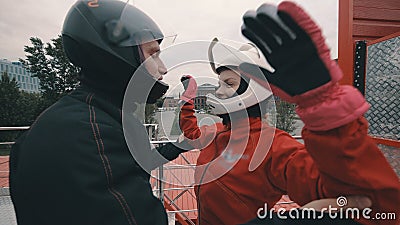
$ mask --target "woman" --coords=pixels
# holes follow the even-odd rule
[[[241,224],[257,217],[259,210],[267,206],[268,211],[278,201],[283,194],[287,194],[298,204],[303,205],[316,199],[327,198],[334,198],[344,195],[364,195],[372,199],[372,213],[396,208],[395,204],[400,200],[399,183],[397,177],[383,155],[366,133],[367,123],[361,115],[366,111],[360,110],[358,115],[351,114],[353,120],[326,130],[314,130],[305,126],[302,133],[305,144],[301,144],[284,131],[271,127],[263,120],[265,105],[271,95],[270,90],[261,88],[254,80],[240,74],[239,66],[243,61],[242,54],[259,61],[259,57],[251,46],[245,45],[235,52],[222,63],[217,65],[210,56],[211,65],[219,76],[219,85],[215,96],[208,96],[208,101],[212,112],[222,118],[222,122],[209,126],[198,126],[194,111],[193,99],[196,95],[197,84],[191,76],[182,77],[185,90],[181,98],[183,102],[180,115],[180,126],[186,138],[191,139],[192,146],[201,149],[195,173],[196,185],[195,189],[198,205],[198,224]],[[378,222],[362,218],[356,222],[367,224]],[[361,106],[366,101],[361,98]],[[342,107],[338,101],[337,108]]]

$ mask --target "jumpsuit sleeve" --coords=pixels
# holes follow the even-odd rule
[[[179,125],[185,137],[190,145],[198,149],[202,149],[212,142],[216,135],[218,127],[222,126],[221,122],[213,125],[206,125],[199,127],[198,125],[196,116],[194,114],[194,105],[191,103],[185,103],[182,107],[180,113]]]
[[[270,158],[267,164],[269,179],[273,186],[287,193],[293,200],[302,205],[319,198],[335,198],[348,195],[366,195],[373,201],[369,220],[362,218],[359,222],[366,224],[398,224],[400,213],[400,184],[399,179],[380,150],[367,133],[367,121],[362,117],[341,127],[330,130],[317,132],[303,129],[302,133],[304,141],[304,146],[293,139],[286,133],[281,131],[277,133],[270,151]],[[375,213],[396,213],[396,219],[388,220],[373,220]]]

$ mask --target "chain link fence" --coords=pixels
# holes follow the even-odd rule
[[[369,132],[372,135],[377,137],[399,141],[400,139],[400,38],[398,35],[397,37],[368,46],[367,53],[368,51],[367,59],[365,89],[365,97],[371,106],[370,110],[366,113],[366,117],[370,123]]]

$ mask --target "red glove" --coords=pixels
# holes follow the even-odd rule
[[[197,84],[194,78],[190,75],[184,75],[181,77],[181,81],[183,85],[185,90],[181,96],[180,99],[184,102],[190,103],[193,104],[193,100],[196,96],[197,92]]]
[[[271,72],[254,64],[242,63],[239,68],[243,74],[252,78],[267,88],[269,83],[273,92],[286,101],[295,103],[299,106],[295,109],[309,130],[329,130],[346,124],[358,118],[368,110],[369,106],[359,91],[351,86],[341,86],[337,83],[343,75],[337,63],[330,58],[330,52],[320,29],[302,8],[291,2],[282,2],[277,9],[274,5],[265,4],[259,7],[257,11],[248,11],[243,17],[242,33],[259,47],[275,71]]]

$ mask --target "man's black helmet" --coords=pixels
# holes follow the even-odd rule
[[[151,41],[158,40],[162,40],[164,37],[160,29],[154,21],[142,11],[129,4],[118,0],[101,0],[94,4],[90,1],[80,0],[75,3],[68,13],[64,22],[62,33],[63,36],[71,39],[83,48],[88,45],[98,48],[134,66],[134,59],[129,57],[124,51],[124,47],[130,47],[139,45]],[[80,65],[86,61],[81,59],[81,54],[70,49],[68,44],[64,49],[72,62],[84,68],[87,65]]]
[[[82,69],[80,81],[88,86],[112,93],[124,91],[132,75],[144,60],[138,46],[143,43],[154,41],[162,42],[164,36],[157,24],[146,14],[132,5],[118,0],[102,0],[96,1],[90,0],[79,0],[70,9],[65,19],[62,31],[62,35],[64,47],[66,54],[72,63]],[[153,87],[154,82],[150,76],[149,81]],[[163,94],[168,87],[163,87]],[[122,94],[120,92],[118,98],[120,98]],[[158,81],[155,85],[160,85]]]

